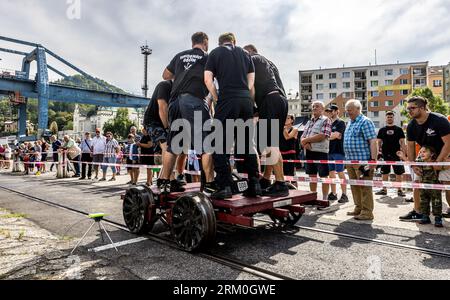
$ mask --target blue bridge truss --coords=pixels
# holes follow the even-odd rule
[[[29,53],[19,51],[11,49],[0,48],[0,51],[23,56],[21,72],[10,76],[0,76],[0,94],[7,94],[5,95],[18,94],[25,98],[25,103],[19,104],[19,135],[24,136],[26,131],[27,109],[26,99],[30,98],[34,98],[38,99],[38,136],[41,136],[44,130],[48,128],[48,101],[67,102],[78,103],[109,107],[121,107],[142,108],[147,107],[150,99],[143,97],[130,94],[113,92],[107,85],[83,71],[53,52],[39,44],[29,42],[11,38],[0,36],[0,40],[33,47],[35,49]],[[92,90],[50,83],[48,75],[50,70],[65,78],[68,76],[61,72],[47,63],[47,55],[51,56],[82,75],[83,76],[95,82],[106,90],[104,91]],[[35,60],[37,64],[37,75],[34,81],[30,79],[30,65]]]

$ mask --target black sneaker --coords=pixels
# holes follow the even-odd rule
[[[205,183],[203,191],[203,195],[204,194],[209,197],[213,196],[211,195],[213,194],[219,190],[219,188],[214,181],[210,183]]]
[[[246,197],[253,198],[260,196],[262,196],[262,190],[258,179],[254,178],[250,179],[248,185],[248,189],[242,194]]]
[[[286,184],[285,182],[275,182],[273,185],[263,191],[263,196],[272,197],[272,198],[285,197],[289,196],[289,188]]]
[[[421,220],[422,220],[423,216],[424,215],[420,214],[413,210],[413,211],[404,216],[399,217],[399,218],[401,221],[410,222],[417,222]]]
[[[211,194],[211,198],[220,200],[231,199],[233,196],[231,187],[228,186],[224,188],[219,190],[218,190]]]
[[[439,228],[443,228],[443,222],[442,217],[435,217],[435,227]]]
[[[179,182],[178,180],[173,180],[171,181],[170,182],[170,191],[171,193],[178,192],[184,192],[185,190]]]
[[[404,201],[407,203],[414,203],[414,198],[412,197],[407,199]]]
[[[406,197],[406,195],[404,191],[402,190],[398,190],[398,193],[397,193],[399,197]]]
[[[375,195],[386,196],[387,196],[387,190],[383,189],[375,193]]]
[[[349,200],[346,194],[342,194],[341,198],[338,200],[338,203],[344,204],[342,203],[348,203],[349,201]]]
[[[259,182],[262,190],[264,190],[268,189],[272,185],[271,181],[263,177],[264,178],[261,178]]]
[[[421,216],[423,217],[419,220],[419,224],[423,225],[427,225],[432,224],[431,220],[429,216]]]
[[[181,174],[177,176],[176,181],[178,181],[178,184],[181,186],[183,186],[187,185],[187,182],[184,175],[185,174]]]
[[[337,194],[330,193],[327,198],[328,201],[334,201],[338,200],[337,195]]]

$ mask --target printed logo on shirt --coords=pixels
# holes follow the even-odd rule
[[[395,133],[395,131],[393,130],[388,130],[387,133],[387,135],[394,135]]]
[[[429,128],[426,132],[427,136],[431,137],[436,136],[436,134],[435,130],[434,130],[431,128]]]
[[[183,62],[185,70],[189,70],[197,61],[198,60],[200,60],[204,58],[203,56],[191,54],[188,54],[180,56],[180,60]]]

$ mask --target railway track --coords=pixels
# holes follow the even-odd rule
[[[193,254],[195,255],[231,268],[238,271],[253,275],[266,280],[296,280],[293,278],[254,266],[245,263],[241,261],[229,258],[216,254],[204,252]],[[22,192],[1,186],[0,189],[19,195],[23,197],[42,204],[73,213],[84,216],[88,216],[89,213],[66,206],[62,205],[40,198],[26,194]],[[181,250],[171,239],[159,236],[155,234],[149,233],[143,236],[148,239],[178,250]],[[120,230],[130,233],[127,227],[120,223],[105,219],[102,221],[109,225]]]

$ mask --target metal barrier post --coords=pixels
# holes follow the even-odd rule
[[[56,165],[57,175],[56,175],[58,179],[64,178],[63,175],[63,160],[62,153],[58,152],[58,161],[54,163],[58,164]]]

